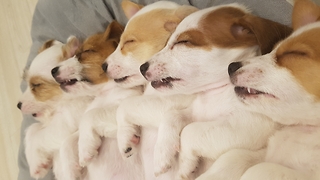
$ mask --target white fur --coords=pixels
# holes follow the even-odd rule
[[[43,102],[36,99],[31,91],[31,87],[29,86],[22,96],[20,101],[22,104],[21,109],[23,113],[30,114],[35,114],[36,118],[39,122],[32,124],[26,131],[26,137],[25,141],[26,147],[26,156],[30,169],[30,175],[36,179],[44,177],[47,173],[49,169],[53,166],[53,170],[57,179],[70,179],[70,172],[65,170],[63,167],[67,167],[76,168],[71,157],[65,163],[61,162],[60,153],[60,148],[64,148],[64,143],[71,135],[77,131],[79,123],[80,116],[87,106],[88,103],[92,101],[92,96],[86,96],[75,99],[71,98],[67,94],[63,93],[59,96]],[[55,42],[52,46],[42,52],[34,59],[26,76],[26,80],[29,81],[32,76],[39,76],[47,80],[54,81],[50,70],[57,65],[62,55],[62,49],[65,45],[59,42]]]
[[[71,86],[65,88],[75,99],[78,96],[91,94],[95,98],[81,114],[78,137],[72,139],[77,142],[78,149],[74,147],[79,154],[73,153],[79,163],[80,166],[87,168],[87,173],[81,178],[89,180],[110,179],[119,179],[117,180],[128,179],[138,180],[143,179],[143,172],[141,166],[140,157],[137,155],[132,158],[128,161],[124,161],[119,154],[116,138],[117,127],[115,114],[119,103],[127,97],[139,95],[143,92],[141,87],[126,89],[117,86],[113,80],[109,80],[108,82],[93,85],[85,81],[79,81]],[[84,65],[80,63],[76,57],[73,57],[59,64],[59,74],[56,78],[67,79],[75,79],[80,80],[86,75],[81,71]],[[74,169],[75,171],[79,171],[79,169]]]
[[[243,62],[243,66],[231,75],[231,80],[236,86],[240,86],[252,88],[268,93],[267,95],[259,95],[254,98],[246,97],[240,97],[241,101],[245,104],[248,109],[270,116],[275,121],[285,126],[270,138],[265,158],[265,162],[260,163],[248,169],[241,179],[243,180],[264,179],[281,179],[314,180],[320,178],[320,153],[319,149],[320,145],[319,141],[320,133],[320,104],[317,98],[313,95],[307,92],[299,82],[292,74],[290,70],[280,66],[276,62],[275,52],[286,41],[308,32],[309,29],[320,28],[319,22],[300,28],[287,39],[278,45],[271,53],[261,57],[249,59]],[[311,79],[313,74],[310,74]]]

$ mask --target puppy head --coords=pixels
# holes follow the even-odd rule
[[[26,90],[23,94],[18,104],[18,108],[25,114],[31,114],[39,120],[41,120],[51,115],[54,109],[54,105],[62,99],[63,99],[63,93],[60,88],[58,83],[56,83],[54,79],[51,75],[51,69],[56,66],[60,62],[69,58],[74,55],[76,49],[73,45],[73,41],[77,41],[75,37],[70,37],[66,44],[53,40],[46,42],[41,48],[38,54],[33,61],[28,71],[25,71],[24,77],[29,85]]]
[[[105,60],[116,48],[118,44],[123,28],[118,22],[114,21],[107,27],[106,32],[96,34],[86,39],[79,49],[77,51],[75,56],[67,60],[62,62],[56,67],[52,70],[52,74],[55,79],[60,85],[63,90],[67,92],[71,92],[77,95],[88,95],[88,93],[92,93],[94,89],[105,83],[109,80],[104,71],[102,67]]]
[[[223,87],[230,82],[227,70],[228,66],[231,62],[240,60],[247,57],[252,57],[270,51],[274,43],[283,38],[291,32],[290,28],[268,20],[253,16],[249,12],[245,7],[238,4],[230,4],[204,9],[194,13],[185,18],[178,26],[170,38],[165,48],[140,67],[142,73],[155,89],[168,93],[193,93],[210,89]]]
[[[319,112],[320,104],[320,46],[319,42],[320,36],[320,22],[316,22],[320,16],[320,8],[309,1],[301,0],[295,4],[293,12],[293,26],[295,31],[290,37],[279,43],[275,49],[269,54],[244,61],[230,64],[229,69],[231,80],[236,86],[235,91],[240,99],[249,109],[266,114],[280,123],[288,125],[300,124],[315,125],[320,123],[320,116]],[[303,6],[304,13],[300,10]]]
[[[146,82],[139,70],[140,65],[147,61],[149,58],[164,47],[169,37],[179,22],[185,17],[196,10],[196,8],[189,6],[181,6],[175,3],[166,1],[160,1],[141,8],[142,7],[129,1],[124,1],[123,9],[129,20],[121,37],[119,45],[113,54],[108,57],[106,61],[108,65],[107,74],[117,82],[121,86],[129,88],[132,87],[145,84]]]

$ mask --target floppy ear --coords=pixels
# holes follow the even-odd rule
[[[114,21],[110,23],[107,28],[105,32],[104,33],[103,37],[105,40],[110,39],[114,39],[112,38],[119,39],[120,39],[120,37],[124,29],[124,27],[116,21]]]
[[[67,40],[67,42],[63,47],[63,57],[66,59],[70,58],[75,55],[76,50],[80,47],[80,43],[78,39],[74,36],[70,36]]]
[[[177,25],[186,17],[194,12],[196,12],[198,9],[195,7],[187,5],[183,5],[179,7],[178,6],[177,10],[175,10],[174,14],[178,17],[179,21],[169,21],[165,23],[164,27],[167,31],[172,32],[176,29]]]
[[[296,0],[296,2],[295,2],[292,14],[292,26],[294,30],[298,29],[298,28],[313,22],[320,21],[320,7],[313,2],[309,0]]]
[[[235,38],[239,38],[246,39],[250,41],[255,41],[258,46],[259,44],[259,46],[261,50],[261,54],[265,54],[271,52],[275,44],[281,40],[285,39],[285,38],[291,34],[292,30],[290,27],[281,24],[270,20],[258,17],[248,14],[247,14],[240,18],[238,22],[234,24],[231,28],[231,31]]]
[[[124,13],[129,20],[134,14],[136,14],[142,7],[143,9],[143,5],[137,4],[128,0],[124,0],[121,5],[124,12]]]

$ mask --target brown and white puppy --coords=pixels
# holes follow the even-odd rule
[[[233,87],[228,76],[228,65],[233,62],[270,52],[274,44],[290,34],[291,29],[283,25],[252,15],[244,6],[237,4],[229,4],[200,10],[186,17],[178,26],[169,39],[167,45],[147,62],[140,67],[142,73],[155,89],[167,94],[190,94],[194,99],[183,102],[180,98],[180,104],[172,97],[162,102],[152,99],[142,98],[131,101],[131,110],[138,115],[132,114],[119,116],[118,123],[118,134],[125,134],[127,138],[138,134],[136,126],[159,126],[158,142],[155,151],[155,174],[163,173],[174,166],[176,151],[180,146],[178,179],[193,178],[192,173],[198,165],[200,157],[216,160],[222,154],[234,148],[257,150],[265,146],[270,135],[276,129],[276,124],[263,115],[240,109],[240,105],[233,91]],[[118,138],[120,149],[124,155],[129,154],[135,146],[128,139]],[[179,141],[179,134],[184,126],[191,121],[195,121],[184,128],[181,134],[181,145]],[[236,179],[239,174],[235,175],[226,174],[227,177]],[[203,170],[200,165],[197,171]],[[122,109],[129,109],[128,105]],[[127,151],[128,147],[131,151]]]
[[[75,136],[69,142],[69,144],[76,144],[78,148],[72,148],[78,150],[79,154],[66,146],[64,157],[67,158],[73,154],[75,155],[77,161],[82,166],[87,166],[87,170],[84,179],[91,179],[95,180],[104,179],[129,179],[138,180],[143,179],[141,164],[139,155],[126,162],[121,156],[118,150],[116,135],[117,128],[115,115],[117,107],[121,100],[130,96],[139,95],[143,92],[141,87],[132,88],[128,89],[119,87],[112,79],[108,78],[104,71],[102,66],[105,60],[116,48],[119,42],[123,28],[118,22],[114,21],[107,27],[106,32],[93,35],[86,39],[82,45],[77,51],[76,56],[64,61],[52,70],[52,74],[60,85],[62,89],[71,94],[76,98],[86,95],[90,95],[94,96],[93,102],[87,107],[82,116],[79,127],[79,137]]]
[[[147,82],[140,72],[140,65],[147,61],[150,57],[162,49],[165,45],[168,39],[177,25],[184,18],[191,13],[196,11],[197,9],[191,6],[179,5],[173,2],[165,1],[160,1],[146,6],[142,8],[142,6],[128,1],[123,1],[123,9],[129,20],[121,37],[119,45],[113,54],[109,56],[105,62],[109,65],[106,69],[107,74],[112,78],[114,78],[116,83],[122,87],[129,88],[142,85],[146,86]],[[163,179],[165,180],[174,178],[173,174],[169,173],[160,177],[155,177],[153,167],[153,149],[156,141],[157,129],[153,128],[142,128],[141,132],[146,138],[141,139],[140,145],[141,149],[131,148],[132,152],[141,152],[142,159],[145,172],[145,179]],[[140,140],[138,136],[130,137],[130,142],[137,145]],[[145,88],[144,96],[149,93],[154,94],[155,92],[150,86]],[[122,134],[118,131],[118,138],[127,138],[126,134]],[[131,113],[135,114],[135,112],[130,110],[130,106],[128,103],[129,109],[126,113]]]
[[[72,134],[78,130],[80,115],[92,100],[92,96],[86,96],[75,99],[62,91],[51,75],[51,69],[61,62],[73,56],[79,45],[79,41],[74,37],[70,37],[65,44],[52,40],[45,43],[38,54],[33,61],[29,69],[25,74],[25,78],[29,85],[27,89],[23,94],[18,105],[22,112],[26,114],[31,114],[40,122],[32,124],[27,130],[25,142],[26,146],[26,156],[30,169],[30,176],[37,179],[44,177],[47,173],[49,169],[53,166],[53,170],[57,179],[65,179],[64,169],[61,168],[63,163],[60,157],[60,149],[64,141],[69,138]]]
[[[272,52],[261,57],[253,58],[240,62],[230,64],[230,77],[232,82],[235,86],[235,93],[240,100],[249,110],[267,115],[274,121],[283,125],[283,128],[274,133],[270,139],[267,148],[267,153],[263,162],[252,167],[245,173],[241,179],[245,180],[262,179],[260,180],[274,179],[281,180],[283,179],[312,180],[320,179],[320,153],[319,149],[320,145],[319,139],[320,135],[320,78],[319,74],[320,68],[320,46],[319,42],[320,36],[320,7],[308,0],[297,0],[294,6],[292,19],[294,31],[292,35],[277,45]]]

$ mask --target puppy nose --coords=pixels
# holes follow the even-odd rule
[[[104,72],[107,72],[108,64],[107,63],[103,63],[102,66],[102,68]]]
[[[59,67],[58,66],[54,68],[51,70],[51,73],[53,77],[54,77],[58,75]]]
[[[229,64],[228,68],[228,72],[229,76],[230,76],[240,68],[242,67],[242,63],[240,62],[234,62],[230,64]]]
[[[143,76],[145,76],[145,74],[149,67],[149,63],[147,62],[143,64],[140,66],[140,71]]]
[[[20,101],[17,105],[18,109],[21,109],[22,103]]]

